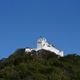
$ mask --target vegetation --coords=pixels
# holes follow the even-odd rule
[[[60,57],[51,52],[43,50],[37,51],[39,52],[33,51],[30,53],[25,53],[25,50],[23,49],[17,49],[19,50],[15,50],[17,51],[12,54],[12,55],[5,59],[0,60],[0,80],[80,80],[80,56],[75,54],[64,56],[66,57]]]

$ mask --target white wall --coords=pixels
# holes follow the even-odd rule
[[[64,52],[57,49],[50,44],[49,44],[45,38],[40,38],[37,42],[37,48],[35,49],[27,48],[26,47],[25,52],[31,52],[32,50],[36,50],[37,51],[42,49],[47,50],[53,52],[58,55],[62,56],[63,57],[64,56]]]
[[[64,55],[63,51],[61,51],[50,45],[47,41],[48,40],[42,39],[41,39],[38,41],[42,43],[37,43],[37,50],[44,49],[50,51],[51,51],[57,54],[57,55],[64,56],[63,53]]]

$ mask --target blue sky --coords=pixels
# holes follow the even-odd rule
[[[39,36],[43,36],[47,38],[50,42],[56,45],[56,47],[57,47],[65,52],[65,54],[75,53],[79,54],[80,52],[80,0],[1,0],[0,3],[0,58],[6,57],[13,53],[17,48],[32,47],[36,47],[36,41]]]

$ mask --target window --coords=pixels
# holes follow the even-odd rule
[[[42,45],[45,46],[45,44]]]

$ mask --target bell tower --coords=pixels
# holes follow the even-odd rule
[[[44,45],[45,45],[47,40],[44,38],[39,38],[37,41],[37,49],[43,49]]]

